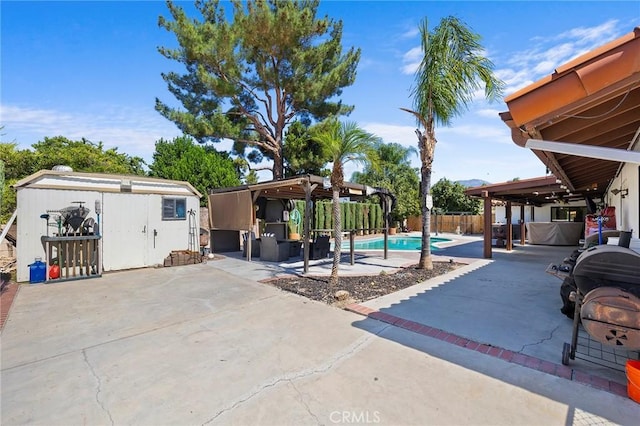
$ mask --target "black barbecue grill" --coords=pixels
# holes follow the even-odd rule
[[[575,358],[580,322],[589,336],[602,345],[628,351],[640,351],[640,254],[626,247],[607,245],[600,245],[589,248],[579,256],[571,272],[577,289],[570,295],[575,303],[572,342],[564,344],[562,361],[564,365]]]

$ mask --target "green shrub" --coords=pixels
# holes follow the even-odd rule
[[[370,226],[370,217],[369,213],[371,208],[371,204],[369,203],[364,203],[363,206],[363,226],[365,229],[364,233],[366,234],[370,234],[372,232],[369,230]]]

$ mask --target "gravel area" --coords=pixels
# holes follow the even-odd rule
[[[416,269],[416,265],[403,268],[394,273],[381,273],[377,275],[351,276],[340,276],[338,285],[333,289],[329,290],[329,277],[300,276],[279,278],[269,281],[268,283],[281,289],[301,295],[311,299],[333,305],[342,306],[352,303],[361,302],[375,298],[403,289],[443,274],[462,266],[464,264],[452,262],[433,262],[433,270]],[[345,290],[348,294],[343,293]]]

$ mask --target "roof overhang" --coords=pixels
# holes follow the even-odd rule
[[[581,198],[583,197],[568,193],[566,186],[558,179],[552,175],[548,176],[528,179],[522,179],[508,182],[486,185],[470,188],[464,191],[466,195],[474,197],[488,197],[494,200],[499,200],[522,205],[533,205],[538,206],[563,201],[569,201],[573,198]]]
[[[122,192],[146,194],[191,195],[201,198],[202,196],[189,182],[163,179],[136,175],[127,175],[50,170],[43,169],[14,183],[12,187],[17,190],[28,188],[40,189],[83,190],[90,190],[102,192]],[[127,191],[122,190],[123,185],[127,187]]]
[[[524,148],[529,139],[585,145],[628,151],[638,150],[636,144],[640,127],[640,27],[630,33],[579,57],[557,68],[554,73],[532,84],[505,98],[509,111],[500,114],[501,119],[510,127],[513,141]],[[535,154],[572,193],[602,195],[625,161],[587,157],[577,154],[568,154],[539,147],[532,150]]]
[[[306,196],[305,187],[308,187],[311,191],[311,197],[317,199],[323,199],[332,198],[332,190],[329,182],[329,178],[313,175],[302,175],[292,177],[253,184],[234,187],[211,189],[210,194],[248,190],[266,198],[279,199],[293,199],[304,200]],[[340,189],[340,197],[347,197],[351,199],[359,199],[373,195],[380,195],[394,198],[392,194],[387,190],[382,188],[375,188],[365,185],[348,182],[344,182]]]

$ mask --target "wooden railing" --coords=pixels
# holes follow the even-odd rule
[[[41,237],[42,242],[45,250],[46,278],[47,282],[66,280],[81,279],[100,277],[102,272],[102,263],[100,257],[100,244],[101,236],[97,235],[85,235],[81,236],[71,236],[53,237],[45,236]],[[50,279],[50,269],[53,264],[59,265],[60,274],[59,278]]]

